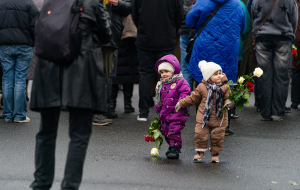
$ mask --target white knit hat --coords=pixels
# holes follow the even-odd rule
[[[222,71],[222,68],[217,64],[213,62],[207,62],[204,60],[202,61],[200,61],[198,65],[202,73],[203,77],[204,80],[207,81],[211,78],[210,77],[214,75],[214,73],[220,70]]]
[[[172,64],[168,62],[162,62],[158,67],[158,72],[160,72],[162,70],[166,70],[172,72],[173,74],[175,70]]]

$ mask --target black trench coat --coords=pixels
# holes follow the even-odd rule
[[[101,0],[100,4],[98,0],[84,0],[84,12],[82,13],[79,25],[83,32],[83,37],[80,55],[70,64],[62,65],[44,60],[38,59],[35,70],[31,96],[30,108],[34,111],[38,111],[42,108],[59,107],[67,107],[93,109],[96,112],[105,112],[105,80],[103,59],[101,45],[99,42],[106,43],[110,40],[111,36],[110,21],[109,17]]]

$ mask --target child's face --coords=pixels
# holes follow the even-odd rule
[[[163,79],[171,77],[173,74],[172,72],[165,70],[160,70],[161,78],[163,78]]]
[[[222,82],[222,78],[223,76],[222,71],[219,71],[215,72],[213,76],[210,77],[210,79],[212,82],[213,83],[221,83]]]

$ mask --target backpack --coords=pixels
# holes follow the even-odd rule
[[[70,63],[80,54],[81,44],[81,32],[78,26],[80,14],[83,10],[83,4],[82,0],[46,0],[40,12],[40,15],[36,23],[35,32],[35,52],[38,57],[57,63],[62,64]]]

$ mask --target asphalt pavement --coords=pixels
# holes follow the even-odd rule
[[[136,120],[138,113],[138,88],[136,84],[133,99],[133,105],[136,109],[135,113],[125,114],[123,107],[123,93],[119,92],[117,107],[118,118],[110,126],[94,126],[85,164],[81,190],[107,190],[156,189],[167,190],[171,189],[224,190],[300,190],[300,110],[294,110],[286,115],[282,122],[262,121],[254,106],[253,95],[251,97],[250,106],[238,113],[240,117],[232,121],[232,128],[236,135],[225,137],[223,152],[219,164],[211,164],[209,151],[203,162],[196,164],[191,161],[194,155],[194,143],[195,107],[192,108],[185,128],[182,132],[183,144],[182,152],[179,160],[168,160],[164,154],[168,147],[164,141],[159,157],[150,157],[150,151],[154,144],[143,140],[147,133],[148,125],[156,116],[155,109],[151,108],[148,122],[141,122]],[[34,161],[35,135],[39,127],[40,118],[37,112],[28,111],[31,122],[26,124],[14,123],[6,123],[0,119],[0,190],[28,190],[33,179]],[[55,179],[52,190],[59,190],[63,175],[68,143],[68,112],[61,112],[60,125],[57,139]],[[289,99],[287,105],[291,104]]]

